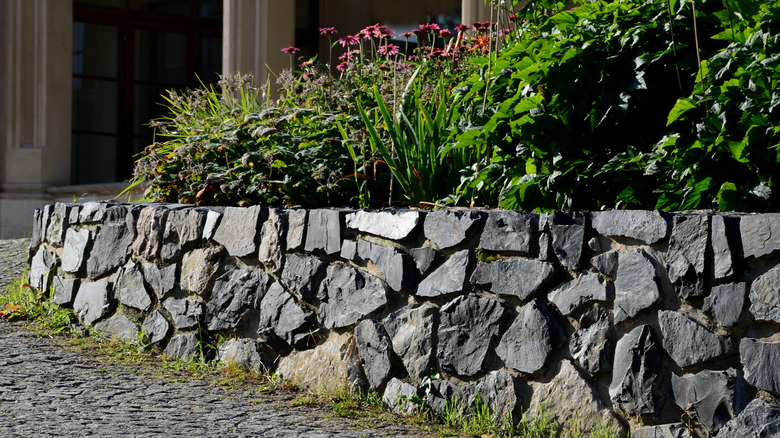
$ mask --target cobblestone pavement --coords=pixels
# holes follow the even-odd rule
[[[22,324],[0,321],[0,437],[21,436],[38,437],[61,436],[138,436],[235,437],[252,436],[341,437],[421,436],[420,432],[409,425],[376,419],[371,427],[361,430],[352,425],[355,419],[333,417],[332,410],[318,406],[290,407],[290,402],[301,394],[287,391],[264,393],[255,385],[232,388],[221,387],[207,380],[171,379],[136,370],[129,366],[98,359],[66,349],[64,343],[55,339],[37,337]]]

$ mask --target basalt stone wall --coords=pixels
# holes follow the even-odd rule
[[[622,433],[633,431],[632,436],[780,436],[780,214],[757,215],[628,211],[538,214],[490,210],[383,210],[282,210],[266,208],[199,208],[181,205],[90,203],[82,205],[55,204],[37,211],[31,247],[30,286],[51,291],[54,301],[73,310],[84,327],[136,341],[141,335],[174,358],[193,359],[200,345],[222,338],[217,357],[314,385],[341,383],[377,390],[393,410],[413,409],[403,396],[418,396],[435,412],[454,400],[466,406],[479,399],[500,415],[512,414],[515,421],[540,412],[587,427],[610,422]]]

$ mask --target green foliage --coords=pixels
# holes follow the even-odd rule
[[[41,292],[35,291],[29,285],[26,271],[21,277],[8,286],[4,292],[0,292],[0,318],[11,320],[28,320],[34,322],[39,329],[49,333],[57,333],[70,330],[72,312],[62,309],[50,299],[54,291]]]

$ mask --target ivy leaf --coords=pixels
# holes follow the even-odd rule
[[[742,198],[739,193],[735,184],[731,182],[726,182],[722,184],[717,196],[718,208],[722,211],[738,211],[743,210],[742,205],[743,205]]]
[[[692,99],[688,98],[679,98],[674,106],[670,112],[667,119],[667,126],[671,125],[675,121],[679,119],[683,114],[691,109],[696,108],[696,103]]]

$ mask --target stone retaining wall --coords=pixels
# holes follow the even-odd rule
[[[537,214],[492,210],[390,210],[370,212],[350,210],[281,210],[265,208],[197,208],[184,205],[89,203],[81,205],[55,204],[36,212],[31,248],[31,287],[52,291],[55,302],[71,308],[85,327],[135,341],[143,336],[173,358],[193,359],[201,346],[221,340],[219,359],[236,361],[312,385],[346,384],[376,389],[393,410],[413,409],[403,398],[418,395],[434,411],[441,411],[451,399],[467,405],[479,399],[498,415],[531,416],[543,409],[563,422],[575,421],[586,427],[609,422],[631,436],[780,436],[780,214],[755,215],[637,211]]]

